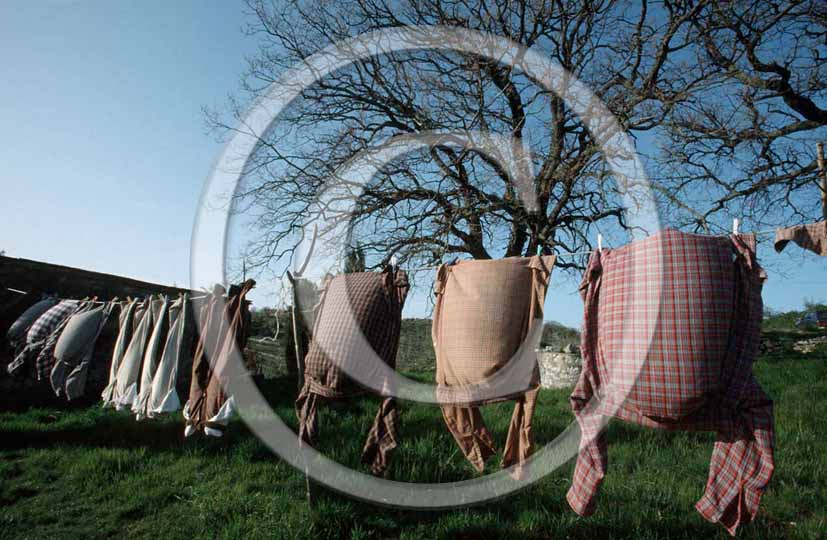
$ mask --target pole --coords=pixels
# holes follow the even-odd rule
[[[817,154],[817,160],[821,178],[820,183],[821,194],[822,212],[823,219],[827,222],[827,167],[825,167],[824,144],[820,142],[816,144]]]
[[[291,309],[292,331],[294,342],[294,350],[296,357],[296,362],[298,373],[298,388],[300,392],[304,382],[304,358],[302,352],[302,347],[300,342],[299,327],[297,321],[297,306],[298,300],[297,285],[293,275],[288,270],[287,275],[292,287],[292,304]],[[314,506],[312,487],[309,476],[309,469],[305,457],[303,457],[304,463],[305,484],[306,490],[306,497],[309,509],[312,513]],[[303,441],[299,437],[299,448],[301,449],[303,445]]]

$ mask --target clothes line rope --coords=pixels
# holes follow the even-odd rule
[[[110,303],[121,304],[127,302],[124,300],[111,301],[91,300],[77,300],[80,301],[91,302],[95,304],[105,304]],[[13,288],[7,287],[6,286],[5,290],[18,294],[24,295],[29,294],[29,292]],[[204,295],[190,297],[190,300],[198,300],[207,298],[211,295],[206,294]]]
[[[432,265],[410,268],[399,267],[400,269],[410,273],[432,270],[438,269],[441,265]],[[554,257],[571,257],[589,255],[595,252],[595,250],[586,250],[588,251],[583,251],[567,253],[554,253]],[[770,230],[754,231],[750,233],[740,233],[743,234],[752,234],[756,236],[761,236],[774,235],[776,232],[775,228]],[[711,235],[714,236],[729,236],[727,235]]]
[[[433,270],[440,268],[441,264],[436,265],[432,265],[409,268],[399,267],[402,270],[411,273]],[[554,257],[571,257],[589,255],[595,252],[595,250],[582,251],[569,253],[554,253]],[[761,236],[774,235],[777,229],[767,229],[769,230],[754,231],[750,233],[740,233],[743,234],[752,234],[756,236]],[[23,295],[28,294],[28,292],[12,288],[6,288],[8,291]],[[202,294],[204,295],[190,297],[190,300],[199,300],[208,298],[211,294]],[[92,303],[99,304],[105,304],[109,302],[96,300]],[[126,301],[122,300],[114,303],[122,304]],[[728,236],[726,235],[711,235],[714,236]]]

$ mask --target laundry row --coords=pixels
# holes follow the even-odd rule
[[[173,301],[165,295],[123,301],[61,300],[53,296],[44,296],[22,311],[10,325],[6,335],[7,342],[14,350],[14,358],[7,366],[7,373],[22,380],[28,377],[49,386],[58,397],[73,400],[88,395],[87,378],[101,333],[117,309],[116,336],[108,365],[108,380],[101,394],[103,406],[130,410],[138,421],[183,409],[186,436],[200,430],[209,435],[219,436],[233,413],[233,401],[224,389],[231,376],[228,364],[235,344],[242,351],[246,343],[250,320],[249,302],[245,296],[255,284],[252,279],[238,285],[233,285],[227,293],[218,285],[212,294],[193,299],[186,293]],[[185,388],[186,404],[180,405],[181,373],[191,373],[189,389]],[[198,312],[198,325],[195,329],[193,310]],[[15,311],[15,302],[11,300],[9,310]]]
[[[580,289],[585,304],[582,340],[583,370],[569,400],[582,436],[567,503],[581,516],[592,514],[607,467],[605,425],[610,417],[656,429],[717,432],[707,486],[695,508],[709,521],[721,523],[731,534],[753,519],[774,470],[774,405],[753,376],[752,365],[757,353],[763,309],[761,292],[766,275],[756,259],[756,235],[706,236],[667,230],[617,249],[599,249],[591,255]],[[233,355],[245,347],[250,318],[247,294],[255,283],[251,280],[193,303],[184,296],[173,302],[164,297],[118,303],[44,298],[21,313],[6,335],[17,351],[9,372],[31,371],[68,400],[82,394],[95,343],[114,309],[119,308],[118,329],[103,400],[105,405],[130,410],[141,420],[183,408],[176,388],[183,363],[192,359],[190,384],[183,410],[186,432],[220,436],[235,406],[230,390],[235,377]],[[507,400],[516,402],[503,448],[501,465],[518,477],[531,464],[535,446],[532,424],[540,383],[535,352],[542,332],[544,303],[556,257],[541,256],[464,261],[439,266],[436,277],[432,340],[436,355],[436,395],[447,428],[468,461],[480,472],[498,448],[479,411],[479,406]],[[327,279],[312,312],[312,337],[306,357],[303,384],[296,402],[300,439],[314,445],[320,434],[317,412],[323,401],[373,393],[383,397],[363,448],[362,459],[374,474],[383,474],[400,439],[395,370],[402,314],[409,288],[406,272],[390,265],[381,271],[344,274]],[[775,245],[779,252],[790,241],[827,256],[827,222],[778,230]],[[199,331],[193,339],[187,337],[188,321],[197,317]]]
[[[773,403],[754,378],[751,367],[758,350],[763,309],[761,294],[766,275],[756,258],[756,235],[706,236],[667,230],[617,249],[599,249],[591,255],[580,289],[584,301],[583,370],[569,401],[582,435],[574,475],[566,500],[576,513],[585,516],[594,512],[598,490],[607,471],[605,424],[610,417],[662,430],[709,431],[717,432],[706,489],[696,508],[705,519],[722,524],[731,535],[754,518],[774,469],[774,428]],[[544,302],[555,260],[554,255],[454,262],[440,266],[436,277],[432,340],[436,355],[436,393],[447,428],[470,463],[481,472],[488,458],[497,453],[497,446],[480,413],[479,406],[505,400],[516,401],[502,453],[502,466],[518,477],[530,463],[535,447],[532,424],[540,384],[536,353],[542,331]],[[393,398],[399,383],[394,374],[403,307],[409,287],[406,272],[389,266],[382,271],[345,274],[330,278],[320,288],[302,386],[296,405],[300,438],[312,446],[320,435],[316,410],[327,399],[347,399],[369,392],[383,397],[367,436],[361,458],[374,474],[383,474],[399,441],[399,410]],[[790,241],[827,256],[827,222],[778,230],[775,248],[780,251]]]
[[[60,300],[53,296],[46,296],[26,309],[9,328],[6,335],[8,343],[15,350],[14,360],[6,366],[9,375],[20,376],[32,374],[37,380],[49,385],[56,395],[71,400],[84,395],[90,364],[97,340],[115,305],[111,302],[102,304],[94,301]]]
[[[119,329],[110,366],[109,381],[102,394],[103,405],[119,409],[130,408],[138,420],[181,409],[181,403],[176,390],[177,375],[185,350],[185,331],[190,313],[189,296],[185,294],[172,304],[168,297],[149,298],[141,302],[132,300],[122,308],[119,320]]]

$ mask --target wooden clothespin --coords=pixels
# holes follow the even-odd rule
[[[738,218],[734,218],[732,227],[733,235],[737,235],[739,234],[739,230],[740,222]]]
[[[396,255],[392,255],[390,260],[390,264],[393,270],[394,269],[398,266],[398,259]]]
[[[536,250],[536,255],[538,256],[542,256],[542,246],[538,244]]]
[[[602,251],[602,234],[598,233],[597,240],[598,247],[598,251]]]

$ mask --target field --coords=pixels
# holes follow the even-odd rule
[[[179,418],[138,424],[129,415],[93,407],[71,410],[42,408],[0,413],[0,474],[0,538],[116,538],[124,539],[147,538],[408,538],[585,538],[726,538],[723,528],[705,522],[692,507],[704,488],[714,434],[660,433],[618,423],[609,426],[610,468],[595,516],[580,519],[568,509],[564,497],[571,480],[571,463],[510,498],[479,507],[435,513],[405,512],[364,505],[315,487],[314,509],[307,507],[303,475],[278,459],[238,421],[231,426],[231,434],[223,440],[183,439]],[[756,522],[738,534],[744,539],[826,538],[827,530],[827,347],[802,355],[786,345],[756,362],[756,376],[776,402],[777,440],[776,473]],[[402,444],[394,453],[389,478],[413,482],[448,481],[471,478],[476,475],[458,452],[435,407],[405,403],[402,412]],[[320,450],[340,462],[358,468],[360,446],[376,411],[376,399],[366,398],[339,409],[322,408]],[[549,442],[572,421],[565,391],[542,391],[534,423],[539,443]],[[296,382],[281,377],[262,384],[277,413],[294,427],[293,400]],[[487,421],[501,445],[510,415],[510,403],[484,408]],[[413,376],[427,382],[433,375],[420,371]],[[496,469],[497,460],[492,458],[489,472]]]

